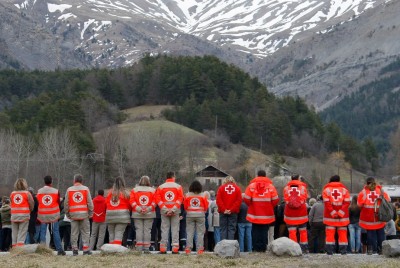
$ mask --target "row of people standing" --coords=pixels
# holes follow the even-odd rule
[[[186,211],[187,237],[186,253],[190,253],[194,240],[198,241],[196,247],[200,255],[204,250],[203,240],[201,235],[205,233],[205,215],[209,205],[208,196],[202,192],[201,184],[196,181],[191,184],[185,199],[181,186],[175,182],[174,172],[168,172],[166,182],[155,190],[150,184],[150,179],[146,176],[142,177],[137,187],[130,191],[126,189],[124,180],[118,176],[115,180],[112,188],[107,195],[105,205],[105,216],[111,243],[121,245],[122,237],[127,225],[131,222],[131,217],[135,219],[136,246],[139,250],[148,251],[150,244],[150,234],[155,212],[156,204],[161,210],[161,233],[160,252],[165,254],[171,229],[172,252],[177,254],[179,247],[179,214],[182,203]],[[251,249],[265,252],[267,244],[273,240],[275,216],[275,208],[279,202],[278,194],[272,182],[266,175],[265,171],[261,170],[245,190],[243,199],[248,208],[245,219],[252,224],[253,239]],[[97,229],[103,233],[105,224],[96,224],[96,217],[104,217],[99,213],[94,213],[92,200],[88,188],[82,185],[83,177],[79,174],[74,176],[74,185],[67,190],[64,201],[66,218],[71,220],[71,242],[74,255],[78,254],[78,236],[81,235],[84,254],[91,254],[90,249],[94,247],[94,239],[89,239],[89,218],[93,217],[92,236],[98,234]],[[340,177],[336,175],[330,178],[330,182],[325,186],[323,192],[324,212],[323,223],[325,227],[327,253],[332,255],[336,243],[335,232],[337,232],[340,251],[344,254],[347,247],[347,226],[350,222],[349,217],[350,194],[340,181]],[[298,176],[292,176],[292,180],[284,187],[284,220],[289,230],[289,237],[296,242],[298,237],[300,245],[304,252],[308,252],[308,243],[306,225],[309,217],[306,204],[308,196],[306,184],[302,182]],[[234,239],[237,225],[237,216],[243,203],[241,191],[231,176],[218,189],[216,203],[219,214],[220,239]],[[60,196],[58,190],[52,187],[52,178],[47,175],[44,179],[45,186],[38,191],[37,197],[39,201],[38,218],[42,224],[40,229],[45,242],[46,227],[48,223],[52,225],[54,244],[59,254],[64,255],[58,230],[58,220],[60,216],[59,202]],[[33,198],[27,190],[27,185],[25,179],[18,179],[15,185],[15,190],[11,195],[12,246],[24,245],[29,214],[33,205]],[[368,178],[366,186],[358,196],[358,206],[361,207],[360,223],[367,231],[371,253],[381,248],[383,223],[377,223],[374,214],[371,214],[371,205],[375,198],[381,194],[380,186],[376,184],[373,178]],[[199,234],[197,238],[192,239],[195,234]],[[103,240],[99,236],[98,241]]]

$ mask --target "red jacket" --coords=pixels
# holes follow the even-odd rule
[[[375,199],[381,195],[382,187],[378,184],[373,192],[367,186],[359,193],[357,203],[361,208],[359,226],[367,230],[374,230],[384,228],[386,223],[385,222],[381,222],[376,218],[374,209]],[[390,201],[390,198],[385,191],[384,196],[386,200]]]
[[[230,210],[232,214],[233,213],[239,213],[240,207],[242,200],[242,196],[241,189],[234,183],[229,183],[231,182],[224,184],[219,187],[216,198],[216,202],[218,207],[218,212],[224,214],[225,209],[226,210]]]
[[[100,223],[105,222],[106,214],[106,198],[105,200],[104,196],[98,195],[93,199],[94,209],[93,218],[93,222],[97,222]]]
[[[287,183],[283,191],[285,203],[286,203],[284,211],[284,220],[286,224],[291,225],[299,225],[308,222],[308,214],[306,202],[308,195],[307,188],[306,184],[298,180],[292,180]],[[302,206],[296,209],[288,206],[288,205],[291,195],[298,195],[302,201]]]
[[[266,177],[259,177],[254,179],[246,189],[244,197],[244,202],[248,205],[248,209],[246,218],[249,222],[257,224],[269,224],[275,221],[274,207],[278,204],[279,198],[276,189],[271,182],[271,180]]]
[[[175,182],[175,178],[167,178],[165,183],[161,184],[157,189],[154,197],[158,206],[160,207],[161,214],[166,214],[170,209],[175,215],[179,214],[181,205],[183,202],[184,195],[183,194],[183,190],[181,186]]]
[[[323,223],[329,226],[334,226],[339,227],[346,226],[350,223],[349,218],[349,206],[351,201],[349,192],[345,186],[340,182],[331,182],[324,186],[323,192],[324,210],[324,214]]]

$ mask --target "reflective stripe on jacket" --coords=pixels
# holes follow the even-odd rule
[[[30,213],[33,208],[33,199],[29,191],[13,191],[10,196],[11,212],[11,222],[22,222],[29,221],[30,217]]]
[[[88,187],[85,186],[79,183],[75,183],[74,185],[68,188],[65,196],[64,209],[67,217],[73,220],[80,220],[92,217],[93,213],[93,202]]]
[[[381,186],[377,184],[375,190],[371,191],[366,185],[363,190],[359,193],[357,201],[358,206],[361,208],[359,223],[360,227],[369,230],[374,230],[384,228],[386,224],[385,222],[382,222],[377,219],[375,213],[375,199],[381,195]],[[384,196],[386,200],[390,201],[390,197],[384,191]]]
[[[275,187],[271,184],[269,178],[263,179],[259,177],[245,189],[244,202],[248,205],[248,209],[246,218],[249,222],[257,224],[267,224],[271,223],[275,221],[274,207],[278,204],[279,198]]]
[[[283,190],[285,203],[286,203],[284,211],[284,220],[286,224],[291,225],[299,225],[308,222],[308,213],[307,208],[306,201],[308,197],[308,193],[306,184],[298,180],[290,180]],[[287,205],[290,199],[291,195],[298,195],[302,202],[302,206],[296,209],[292,208]]]
[[[155,189],[149,186],[138,186],[131,190],[130,197],[130,204],[132,208],[132,218],[156,218],[155,207],[156,207],[155,200]],[[142,210],[146,213],[141,213]]]
[[[346,226],[350,223],[349,216],[349,207],[351,199],[350,198],[350,194],[346,187],[340,182],[331,182],[324,186],[322,197],[323,195],[324,209],[324,216],[323,223],[329,226],[338,226],[336,227]]]
[[[155,194],[156,202],[160,209],[162,214],[166,214],[168,210],[172,210],[175,214],[179,214],[181,205],[183,202],[183,192],[182,188],[179,184],[175,183],[175,178],[168,178],[164,184],[160,185],[157,189]]]
[[[106,198],[106,222],[109,223],[130,223],[130,211],[131,209],[129,201],[129,197],[128,193],[120,193],[117,200],[113,201],[112,195],[112,191],[110,190]]]
[[[208,209],[209,202],[204,192],[199,194],[196,194],[192,192],[190,192],[186,194],[184,202],[184,206],[186,213],[186,217],[189,218],[194,218],[205,217],[205,214]]]
[[[52,187],[48,186],[44,186],[38,190],[37,196],[38,202],[38,214],[37,218],[40,222],[45,223],[50,223],[58,221],[60,217],[59,198],[59,191]]]

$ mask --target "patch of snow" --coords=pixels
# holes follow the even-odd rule
[[[60,4],[60,5],[48,3],[47,6],[48,4],[48,9],[50,13],[55,13],[53,12],[60,11],[62,13],[66,10],[64,9],[68,9],[72,7],[72,5],[64,4]]]

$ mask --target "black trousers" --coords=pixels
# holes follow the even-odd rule
[[[324,252],[325,246],[325,225],[321,222],[314,222],[312,223],[311,224],[310,234],[309,245],[309,249],[310,253],[320,253]]]
[[[269,225],[267,224],[257,224],[253,223],[252,226],[252,232],[253,250],[256,252],[264,252],[266,251],[268,236]]]

